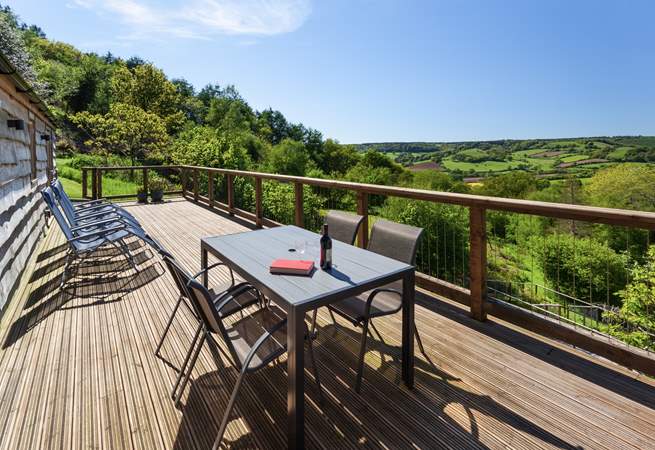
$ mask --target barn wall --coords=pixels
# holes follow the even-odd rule
[[[47,168],[50,143],[42,139],[41,134],[51,134],[51,126],[29,101],[16,90],[12,82],[6,76],[0,76],[0,311],[4,310],[19,281],[23,270],[38,240],[42,235],[45,224],[44,203],[39,192],[47,183]],[[25,121],[24,130],[18,130],[8,127],[7,119],[21,119]],[[36,177],[32,178],[32,155],[31,143],[34,138]],[[34,133],[30,125],[34,125]]]

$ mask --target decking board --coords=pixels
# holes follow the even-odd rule
[[[422,292],[417,295],[416,322],[431,361],[417,351],[415,390],[409,391],[400,384],[400,315],[375,320],[386,344],[370,337],[361,396],[352,391],[360,332],[341,320],[336,328],[325,311],[319,311],[319,335],[315,349],[327,402],[322,409],[317,403],[317,393],[310,371],[306,376],[306,443],[309,448],[588,448],[655,448],[655,382],[616,365],[493,319],[481,324],[471,319],[460,307]],[[152,354],[177,296],[175,285],[156,255],[142,244],[134,249],[140,260],[138,275],[119,258],[90,271],[117,269],[100,281],[80,286],[74,295],[61,294],[58,287],[65,251],[63,236],[52,226],[27,267],[26,275],[0,322],[0,449],[31,448],[181,449],[210,447],[237,374],[224,357],[219,371],[208,349],[202,351],[178,410],[169,395],[195,327],[193,316],[181,309],[160,352],[164,360]],[[225,445],[236,448],[280,448],[286,445],[286,367],[284,360],[250,377],[243,386],[225,437]],[[246,224],[178,198],[159,205],[127,206],[149,232],[194,273],[200,266],[200,237],[246,231]],[[227,274],[214,272],[209,282],[224,280]]]

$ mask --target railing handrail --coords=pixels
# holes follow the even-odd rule
[[[395,186],[378,185],[344,181],[260,172],[185,165],[164,165],[160,166],[125,166],[103,167],[83,167],[82,170],[103,170],[166,169],[184,169],[205,171],[220,174],[256,178],[291,183],[300,183],[313,186],[356,191],[369,194],[388,195],[397,197],[492,210],[550,217],[569,220],[579,220],[588,222],[655,230],[655,213],[650,212],[580,205],[496,197],[428,190]]]

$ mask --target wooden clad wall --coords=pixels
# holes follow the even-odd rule
[[[21,94],[8,76],[0,75],[0,314],[8,302],[30,255],[45,226],[44,204],[38,191],[47,183],[48,156],[52,147],[52,126],[25,95]],[[9,129],[7,119],[24,119],[24,130]],[[51,141],[44,140],[42,134],[51,135]]]

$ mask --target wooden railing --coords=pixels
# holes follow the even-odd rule
[[[358,237],[358,245],[366,247],[368,236],[369,199],[372,194],[460,206],[469,209],[469,233],[468,272],[470,289],[421,273],[416,276],[418,286],[467,306],[473,318],[484,321],[488,314],[543,335],[564,341],[605,357],[623,365],[655,376],[655,359],[651,353],[612,341],[588,331],[579,329],[513,305],[487,300],[487,230],[486,217],[488,211],[500,211],[649,230],[651,234],[655,231],[655,213],[484,196],[379,185],[247,171],[181,165],[171,166],[102,167],[83,167],[83,194],[87,197],[87,179],[90,173],[93,179],[91,198],[102,198],[102,173],[111,170],[143,170],[144,190],[148,190],[148,171],[167,169],[179,171],[182,184],[181,194],[188,200],[249,220],[258,227],[281,225],[264,216],[263,180],[293,184],[295,197],[294,220],[297,226],[304,227],[303,202],[303,185],[349,191],[356,195],[357,213],[365,218]],[[236,176],[254,180],[255,202],[254,212],[243,210],[235,206],[234,182]],[[215,198],[214,180],[217,175],[225,176],[227,200],[222,202]],[[207,196],[199,191],[199,179],[202,172],[207,178]]]

